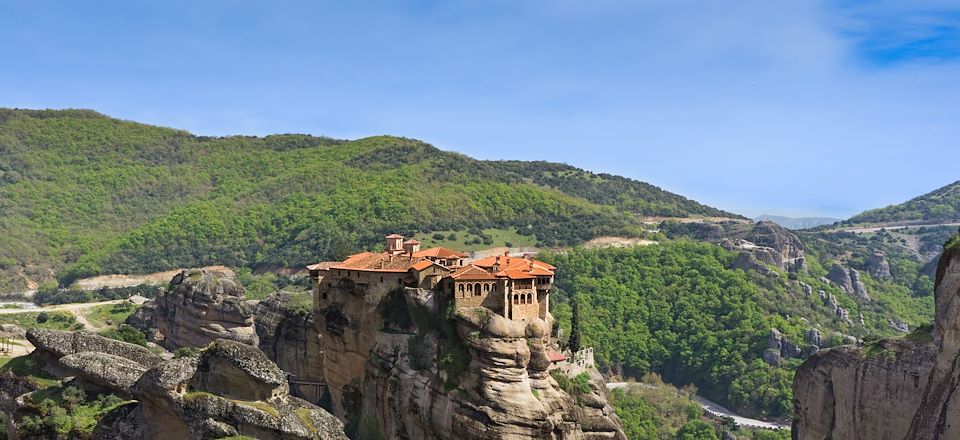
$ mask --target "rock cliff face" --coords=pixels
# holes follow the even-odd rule
[[[383,297],[371,302],[361,298],[330,303],[317,317],[324,343],[324,373],[336,413],[350,421],[361,436],[406,439],[624,439],[619,421],[606,400],[602,384],[596,383],[592,392],[578,397],[583,406],[561,389],[548,373],[547,342],[553,319],[513,322],[482,308],[464,309],[444,319],[438,293],[409,288],[402,297],[406,312],[398,313],[398,307],[383,307]]]
[[[255,307],[256,325],[260,349],[283,370],[291,375],[291,391],[296,395],[314,403],[319,402],[326,388],[323,384],[323,370],[321,338],[312,313],[300,311],[291,311],[290,303],[291,293],[280,292],[262,301]]]
[[[960,438],[960,398],[954,393],[960,380],[960,249],[946,250],[938,265],[936,287],[936,318],[929,343],[925,333],[916,331],[909,337],[883,341],[861,348],[843,347],[821,351],[810,358],[799,368],[794,383],[795,405],[793,432],[794,439],[945,439]]]
[[[244,301],[244,289],[231,273],[218,270],[195,269],[184,271],[174,277],[167,290],[159,295],[154,301],[147,303],[127,321],[132,325],[148,331],[148,338],[170,350],[182,347],[202,347],[217,339],[228,339],[255,346],[259,345],[254,323],[253,307]]]

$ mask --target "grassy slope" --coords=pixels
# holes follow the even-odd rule
[[[44,111],[0,110],[0,228],[7,233],[0,235],[0,291],[24,287],[20,273],[41,281],[55,272],[66,278],[100,273],[156,271],[180,266],[222,263],[236,266],[297,265],[379,244],[384,231],[430,234],[435,230],[496,229],[509,236],[520,231],[533,242],[548,245],[571,244],[604,234],[642,235],[636,216],[733,216],[648,185],[616,176],[592,174],[569,166],[544,162],[480,161],[440,150],[416,140],[385,136],[346,141],[300,135],[213,138],[193,136],[187,132],[117,120],[87,110]]]

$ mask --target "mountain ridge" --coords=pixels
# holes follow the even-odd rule
[[[890,205],[886,207],[868,210],[856,215],[845,221],[846,224],[861,224],[899,222],[939,222],[960,221],[960,181],[957,181],[899,204]]]
[[[214,263],[251,267],[267,263],[294,266],[320,259],[328,259],[379,243],[383,232],[424,233],[442,231],[485,242],[496,230],[527,237],[531,243],[549,246],[576,244],[602,235],[646,235],[642,216],[743,218],[702,204],[639,181],[544,161],[480,161],[409,138],[382,136],[345,140],[307,135],[233,136],[196,136],[185,131],[115,119],[90,110],[0,110],[0,226],[10,233],[0,238],[0,291],[22,290],[24,277],[45,282],[56,276],[65,284],[78,277],[107,273],[149,272]]]

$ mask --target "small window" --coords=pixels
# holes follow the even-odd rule
[[[382,283],[384,282],[384,278],[385,277],[381,276],[379,282]]]

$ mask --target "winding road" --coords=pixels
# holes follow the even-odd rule
[[[786,422],[769,422],[740,416],[728,409],[718,404],[700,396],[694,396],[694,400],[708,413],[715,417],[724,417],[732,419],[737,426],[753,428],[779,430],[782,429],[790,429],[790,423]],[[650,385],[639,383],[616,382],[606,384],[607,389],[628,389],[630,386],[653,387]]]

